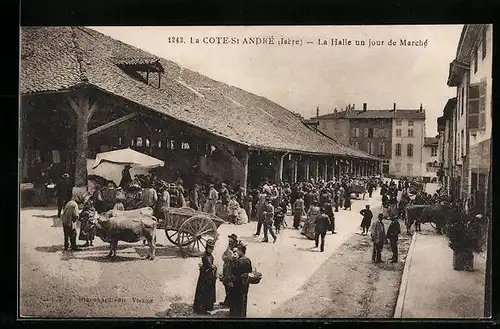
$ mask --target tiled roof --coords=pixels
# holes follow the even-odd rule
[[[396,111],[392,110],[370,110],[364,111],[356,110],[336,112],[323,115],[319,116],[319,119],[384,119],[402,119],[421,120],[425,120],[425,112],[421,112],[417,109],[396,109]],[[309,120],[313,120],[316,118],[312,118]]]
[[[155,56],[144,51],[111,38],[91,29],[79,27],[23,27],[21,31],[21,50],[22,58],[20,80],[20,94],[63,90],[76,86],[84,82],[171,117],[235,142],[252,148],[318,154],[333,154],[380,160],[364,152],[356,150],[341,144],[306,127],[298,116],[279,105],[267,99],[226,84],[213,80],[198,73],[184,68],[173,62]],[[120,58],[132,63],[149,63],[159,61],[165,72],[162,76],[160,88],[149,86],[131,77],[115,64]]]
[[[426,146],[437,145],[438,143],[438,139],[434,137],[425,137],[424,140],[424,146]]]

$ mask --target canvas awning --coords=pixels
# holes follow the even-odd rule
[[[124,165],[130,165],[132,168],[137,167],[148,169],[151,169],[164,166],[164,161],[155,158],[150,156],[136,151],[128,148],[96,154],[96,161],[94,162],[93,169],[97,168],[102,162],[107,162]]]

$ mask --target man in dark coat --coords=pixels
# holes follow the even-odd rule
[[[320,215],[317,217],[315,227],[315,246],[317,249],[319,242],[319,238],[321,237],[320,251],[324,253],[325,238],[327,231],[330,229],[331,225],[330,221],[328,217],[325,213],[325,212],[324,208],[320,208]]]
[[[369,229],[371,225],[371,221],[373,217],[373,214],[371,210],[369,205],[367,205],[366,204],[365,209],[361,210],[360,213],[363,217],[361,222],[362,234],[363,235],[369,234],[368,233]]]
[[[57,185],[57,203],[58,209],[57,216],[59,217],[61,216],[61,212],[64,206],[71,200],[72,196],[72,191],[73,187],[69,178],[69,174],[65,173],[66,174],[63,174],[58,184]]]
[[[393,254],[391,260],[392,263],[397,263],[398,261],[398,245],[397,247],[398,237],[401,232],[400,225],[400,224],[396,217],[392,217],[392,221],[387,230],[387,234],[386,235],[388,240],[389,240],[392,253]]]
[[[370,199],[372,197],[373,189],[373,181],[370,180],[367,185],[367,188]]]

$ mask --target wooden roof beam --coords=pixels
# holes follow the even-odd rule
[[[121,123],[131,119],[139,115],[139,113],[135,112],[131,113],[119,118],[100,126],[93,129],[87,132],[87,136],[90,136],[97,133],[107,129]]]

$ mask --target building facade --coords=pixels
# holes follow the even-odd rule
[[[422,169],[423,157],[422,149],[424,144],[425,130],[425,110],[421,107],[415,110],[397,109],[395,103],[392,110],[368,110],[365,102],[362,110],[356,111],[349,107],[347,109],[311,118],[307,123],[324,133],[352,147],[382,158],[382,173],[389,176],[400,177],[413,177],[422,178],[424,173]]]
[[[457,188],[458,184],[452,183],[453,157],[455,146],[455,135],[453,127],[453,120],[457,106],[457,101],[456,97],[448,100],[443,111],[443,116],[437,119],[438,135],[438,160],[440,167],[437,174],[444,190],[450,195],[458,195]]]
[[[428,182],[432,183],[437,182],[437,174],[439,167],[439,150],[438,138],[429,137],[425,137],[424,140],[423,154],[423,158],[422,171],[423,181],[427,183]]]
[[[418,110],[396,110],[394,119],[392,132],[393,152],[393,157],[391,162],[390,173],[396,177],[404,177],[423,178],[422,164],[424,163],[423,154],[423,149],[425,134],[425,111],[421,108]]]
[[[492,51],[492,25],[480,24],[469,24],[464,26],[458,45],[456,58],[450,64],[450,70],[448,78],[448,86],[457,88],[457,103],[456,110],[451,120],[453,131],[454,147],[452,159],[452,178],[458,182],[458,190],[455,196],[463,201],[465,210],[473,210],[485,212],[488,204],[486,200],[491,159],[490,149],[491,145],[492,119]]]

